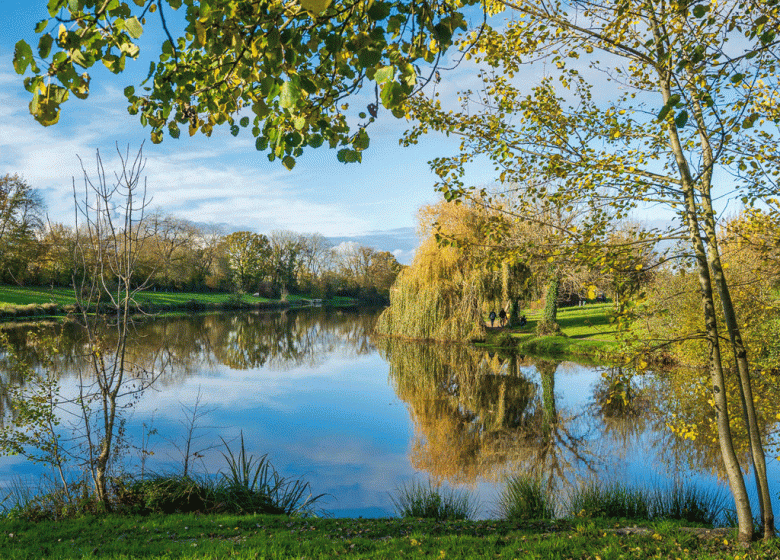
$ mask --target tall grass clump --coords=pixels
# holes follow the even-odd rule
[[[725,496],[721,490],[704,490],[694,484],[676,483],[667,488],[657,490],[655,499],[653,517],[663,519],[678,520],[709,525],[714,525],[725,511]]]
[[[396,490],[396,495],[390,497],[399,517],[422,518],[441,520],[461,520],[468,519],[474,516],[478,507],[468,492],[442,488],[433,486],[430,481],[426,484],[415,481],[403,485]]]
[[[507,478],[504,488],[498,498],[497,511],[499,517],[511,521],[537,519],[550,519],[554,517],[554,500],[539,478],[523,475],[518,475]]]
[[[230,506],[230,511],[238,513],[267,513],[291,515],[311,511],[315,503],[326,494],[311,495],[310,484],[299,479],[292,479],[281,476],[267,459],[267,455],[257,458],[251,455],[247,455],[244,444],[243,433],[240,437],[240,449],[235,453],[223,439],[227,453],[222,453],[228,464],[229,472],[222,474],[222,483],[218,488],[218,493]]]
[[[590,517],[640,519],[646,520],[651,518],[653,502],[652,490],[633,487],[620,482],[602,483],[598,481],[590,480],[572,491],[569,502],[569,514],[573,517]]]

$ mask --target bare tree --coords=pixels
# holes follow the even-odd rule
[[[142,221],[147,204],[146,183],[140,179],[145,165],[141,148],[132,159],[128,148],[124,154],[117,148],[119,167],[112,180],[107,176],[100,153],[96,152],[96,175],[92,179],[81,160],[84,182],[83,198],[79,197],[74,178],[73,188],[77,222],[76,247],[77,274],[74,283],[82,324],[86,334],[85,354],[89,365],[88,371],[78,371],[79,391],[77,402],[80,418],[79,426],[88,471],[93,481],[97,500],[110,510],[107,488],[107,479],[113,460],[121,450],[123,429],[121,415],[159,375],[165,364],[142,364],[133,360],[127,352],[127,341],[133,327],[131,313],[138,308],[135,297],[147,284],[149,278],[135,278],[137,265],[145,237]]]

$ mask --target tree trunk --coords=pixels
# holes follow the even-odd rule
[[[738,539],[742,542],[750,542],[753,536],[752,514],[743,476],[734,448],[729,419],[727,396],[721,354],[710,268],[700,229],[700,218],[697,205],[695,185],[675,123],[670,121],[668,127],[670,145],[678,170],[684,210],[684,218],[695,259],[700,286],[706,339],[709,347],[709,366],[717,418],[718,438],[724,467],[735,504],[738,521]],[[670,73],[666,66],[668,58],[666,38],[653,6],[649,5],[649,16],[657,50],[659,85],[665,104],[672,100],[672,85]]]
[[[751,455],[759,498],[764,538],[769,539],[775,537],[774,517],[766,470],[766,460],[758,424],[746,348],[742,339],[728,285],[721,265],[715,224],[709,199],[705,197],[705,222],[704,229],[707,240],[707,256],[710,269],[721,300],[724,318],[737,366],[740,383],[741,400],[749,436]]]

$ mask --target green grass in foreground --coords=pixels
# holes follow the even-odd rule
[[[0,533],[0,557],[7,560],[54,558],[59,559],[112,559],[123,560],[147,558],[178,559],[268,559],[363,558],[512,559],[545,558],[591,560],[663,558],[695,559],[752,559],[777,558],[780,551],[777,542],[755,543],[745,550],[734,543],[732,530],[687,530],[668,522],[636,528],[602,520],[509,522],[503,521],[439,521],[415,519],[312,519],[262,515],[173,515],[142,517],[103,516],[34,524],[13,519],[2,522]]]

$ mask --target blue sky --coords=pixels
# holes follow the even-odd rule
[[[427,164],[428,159],[457,151],[456,141],[439,136],[429,136],[412,148],[400,148],[398,140],[408,124],[384,112],[370,130],[371,144],[360,164],[339,164],[334,150],[309,150],[291,172],[254,149],[254,138],[246,131],[234,138],[226,128],[217,130],[211,138],[182,136],[178,141],[167,136],[161,145],[152,144],[137,117],[128,115],[122,89],[143,79],[161,41],[157,16],[150,17],[143,39],[141,57],[137,62],[129,61],[125,74],[114,76],[100,65],[90,69],[92,80],[90,97],[84,102],[73,97],[64,105],[59,124],[46,128],[38,124],[28,113],[29,96],[12,66],[13,47],[20,38],[34,46],[38,43],[33,31],[34,24],[47,16],[45,0],[4,0],[0,5],[0,157],[0,175],[17,172],[44,195],[51,221],[73,224],[72,180],[83,177],[77,155],[83,159],[89,171],[94,169],[95,151],[99,148],[109,170],[116,166],[116,145],[136,151],[143,141],[149,194],[154,208],[194,222],[221,224],[228,230],[248,230],[264,233],[279,229],[308,233],[318,232],[341,241],[353,239],[379,249],[393,251],[401,262],[409,262],[415,245],[416,210],[438,199],[433,187],[435,179]],[[443,88],[465,87],[475,74],[466,69],[447,75]]]

